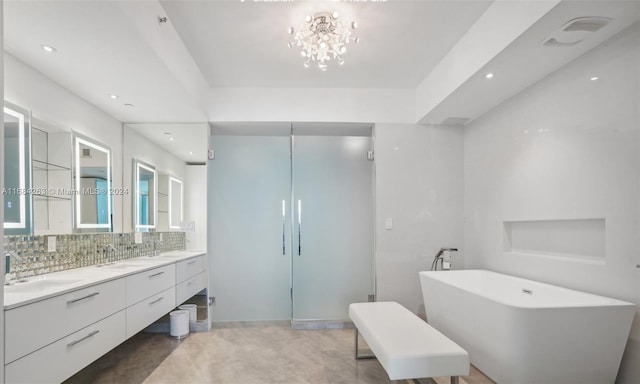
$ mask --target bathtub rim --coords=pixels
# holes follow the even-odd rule
[[[520,309],[541,310],[566,309],[567,310],[585,308],[632,308],[637,311],[640,311],[640,305],[618,299],[586,292],[551,284],[525,278],[485,269],[463,269],[459,270],[437,271],[419,271],[420,280],[424,277],[431,279],[469,293],[479,296],[506,306]],[[479,292],[470,290],[460,285],[451,283],[442,278],[447,274],[462,272],[478,272],[496,275],[517,280],[522,282],[531,283],[553,289],[557,289],[574,294],[583,295],[590,298],[596,299],[600,302],[589,304],[565,305],[524,305],[512,302],[493,296],[485,295]]]

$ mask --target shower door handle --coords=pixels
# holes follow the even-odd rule
[[[301,254],[301,200],[298,200],[298,256],[302,255]]]
[[[286,225],[285,227],[286,221],[286,215],[285,200],[282,200],[282,255],[286,255],[285,235]]]

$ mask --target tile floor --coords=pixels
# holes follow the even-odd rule
[[[267,384],[271,383],[296,384],[363,384],[392,383],[377,360],[364,360],[356,361],[353,357],[353,329],[323,330],[291,330],[287,324],[272,324],[274,325],[217,327],[209,332],[193,333],[182,340],[176,340],[165,334],[139,333],[66,381],[65,384],[94,383],[143,384],[178,383]],[[470,376],[461,378],[460,384],[492,384],[491,380],[472,367]],[[450,383],[448,378],[436,378],[438,384]],[[405,384],[405,380],[394,382]]]

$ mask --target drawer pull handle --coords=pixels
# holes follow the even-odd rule
[[[199,260],[195,260],[188,262],[187,265],[191,265],[197,262]]]
[[[161,297],[157,299],[150,302],[149,301],[149,305],[152,305],[162,300],[163,300],[164,297]]]
[[[71,342],[67,344],[67,347],[70,347],[75,345],[93,336],[94,336],[100,332],[99,330],[94,330],[85,336],[77,340]]]
[[[83,297],[67,301],[68,304],[72,304],[89,298],[93,297],[101,293],[99,292],[94,292]]]
[[[148,278],[151,278],[162,275],[163,273],[164,275],[164,271],[156,273],[148,276],[150,277]]]

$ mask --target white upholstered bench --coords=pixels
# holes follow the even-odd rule
[[[468,375],[470,364],[468,353],[444,335],[398,303],[393,302],[352,303],[349,308],[349,315],[355,326],[355,359],[370,358],[377,358],[386,371],[391,380],[401,380],[410,379],[417,383],[418,378],[429,378],[445,376],[450,376],[452,384],[458,384],[458,376]],[[362,335],[375,356],[360,356],[358,352],[358,332]]]

